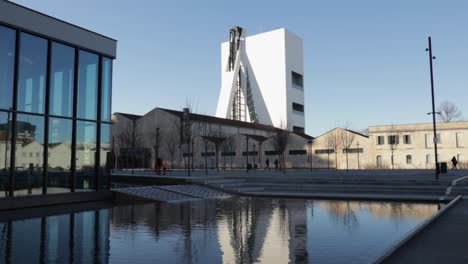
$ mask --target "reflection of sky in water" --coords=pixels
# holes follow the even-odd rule
[[[50,254],[39,254],[42,248],[47,252],[61,252],[64,256],[79,255],[85,260],[95,255],[102,256],[101,262],[106,263],[295,263],[365,263],[373,261],[382,254],[385,250],[422,221],[437,211],[437,205],[381,202],[312,201],[298,200],[281,200],[234,198],[235,199],[201,201],[177,204],[153,203],[134,205],[117,206],[111,209],[101,209],[97,218],[95,211],[83,213],[75,213],[74,233],[76,234],[74,244],[81,245],[73,254],[66,253],[70,248],[70,224],[68,215],[61,217],[61,228],[52,228],[55,224],[51,221],[41,229],[40,219],[29,220],[28,228],[33,228],[32,237],[27,240],[21,239],[23,232],[13,228],[13,235],[0,235],[0,252],[5,253],[12,247],[11,255],[19,254],[29,247],[35,253],[30,255],[36,259],[38,255],[51,263]],[[28,260],[29,255],[22,255],[15,257]],[[47,237],[47,243],[41,242],[41,237]],[[100,247],[94,246],[95,241],[99,241]]]

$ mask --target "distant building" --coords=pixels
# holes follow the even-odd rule
[[[221,88],[216,113],[216,117],[286,128],[295,132],[304,133],[305,129],[304,104],[303,55],[303,46],[301,38],[285,29],[280,29],[247,37],[244,28],[236,27],[230,30],[230,40],[221,45]]]
[[[107,176],[104,169],[110,148],[112,76],[112,63],[116,56],[116,40],[107,37],[8,1],[0,0],[0,196],[17,196],[58,192],[63,193],[87,190],[108,189]]]
[[[274,162],[279,156],[272,143],[273,137],[279,129],[272,126],[240,121],[159,108],[155,109],[142,116],[120,113],[114,113],[113,117],[114,125],[112,130],[117,160],[116,168],[129,168],[133,166],[140,168],[155,168],[156,157],[164,160],[166,167],[183,168],[193,161],[190,165],[196,168],[216,168],[217,163],[219,168],[245,168],[248,164],[253,168],[264,168],[267,158],[271,168],[275,167]],[[313,138],[303,133],[291,132],[289,138],[289,143],[285,151],[287,167],[308,167],[309,158],[307,153]],[[187,130],[190,130],[190,144],[187,143]],[[188,123],[190,128],[184,127]],[[188,157],[193,157],[189,162]]]

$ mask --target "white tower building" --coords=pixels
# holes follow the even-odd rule
[[[222,85],[216,112],[217,117],[225,118],[270,125],[277,127],[286,127],[290,130],[297,132],[304,132],[305,125],[304,112],[303,58],[303,48],[302,39],[284,28],[251,36],[245,38],[245,31],[239,27],[230,29],[230,41],[221,44]]]

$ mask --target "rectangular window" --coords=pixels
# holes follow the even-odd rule
[[[96,120],[97,114],[98,80],[98,56],[94,54],[80,50],[79,54],[78,85],[78,117],[86,119]]]
[[[303,90],[303,76],[300,74],[293,71],[292,72],[292,83],[294,88],[301,90]]]
[[[30,35],[26,33],[21,33],[19,70],[18,85],[18,110],[21,111],[37,113],[44,113],[45,107],[45,89],[46,81],[47,59],[47,40],[45,39]]]
[[[236,156],[236,152],[221,152],[221,156],[224,156],[222,157],[227,156]]]
[[[108,180],[110,167],[108,167],[112,165],[112,144],[111,125],[102,123],[101,126],[101,136],[100,159],[100,167],[99,165],[100,173],[100,189],[108,189]]]
[[[72,121],[68,119],[54,118],[50,118],[49,123],[49,150],[48,169],[48,183],[47,181],[48,188],[53,187],[54,193],[70,192],[71,163],[72,146]]]
[[[464,147],[463,138],[463,133],[459,132],[457,132],[456,135],[456,144],[457,148],[462,148]]]
[[[332,154],[334,153],[334,149],[316,149],[315,152],[315,154]]]
[[[404,142],[404,144],[411,144],[411,136],[409,135],[405,135],[403,136]]]
[[[203,157],[214,157],[215,156],[215,152],[202,152],[201,155]]]
[[[96,123],[92,122],[82,121],[78,121],[77,124],[76,149],[76,190],[79,191],[93,189],[95,188],[96,166],[96,151],[97,127]]]
[[[44,117],[32,115],[19,114],[17,117],[17,126],[15,134],[17,142],[16,146],[15,185],[15,196],[38,194],[42,194],[42,183],[44,140]],[[24,153],[28,153],[25,158]],[[34,155],[34,153],[39,153],[39,155]]]
[[[304,106],[302,104],[294,103],[293,101],[292,106],[293,110],[299,112],[303,113],[304,111]]]
[[[16,34],[14,30],[10,29],[0,26],[0,91],[0,109],[10,109],[12,106],[13,91],[14,75],[15,53]]]
[[[397,135],[392,135],[388,136],[388,144],[391,145],[395,145],[399,144],[399,136]]]
[[[347,149],[343,149],[343,153],[362,153],[364,152],[363,148],[351,148]]]
[[[258,152],[256,151],[249,151],[248,154],[250,156],[254,156],[258,155]],[[245,150],[243,153],[242,151],[242,156],[247,156],[247,152]]]
[[[304,133],[304,128],[303,127],[293,126],[293,132],[298,133]]]
[[[277,155],[281,154],[277,151],[265,151],[265,155],[268,156]]]
[[[437,144],[441,144],[441,136],[438,132],[436,135],[436,142]]]
[[[52,43],[51,71],[50,76],[50,114],[59,116],[72,117],[73,113],[73,97],[74,75],[74,71],[75,49],[58,43]]]
[[[289,155],[306,155],[307,153],[307,151],[305,150],[290,150],[289,153]]]
[[[4,183],[0,185],[0,197],[6,196],[5,191],[8,189],[9,183],[10,155],[11,145],[11,139],[12,135],[11,130],[11,114],[4,112],[0,112],[0,181]]]
[[[377,145],[381,145],[385,144],[384,141],[384,136],[378,136],[377,139]]]
[[[101,113],[101,120],[104,121],[110,121],[111,117],[111,104],[112,82],[112,67],[113,67],[111,59],[103,57],[102,62],[102,89],[101,108],[102,106]]]

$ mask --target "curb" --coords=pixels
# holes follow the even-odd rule
[[[407,234],[404,239],[403,239],[399,241],[395,244],[387,249],[385,253],[375,261],[372,263],[381,263],[395,252],[407,242],[414,237],[419,233],[425,228],[432,223],[444,213],[449,209],[455,205],[458,201],[462,199],[462,195],[459,195],[449,203],[449,204],[432,216],[418,226]]]

